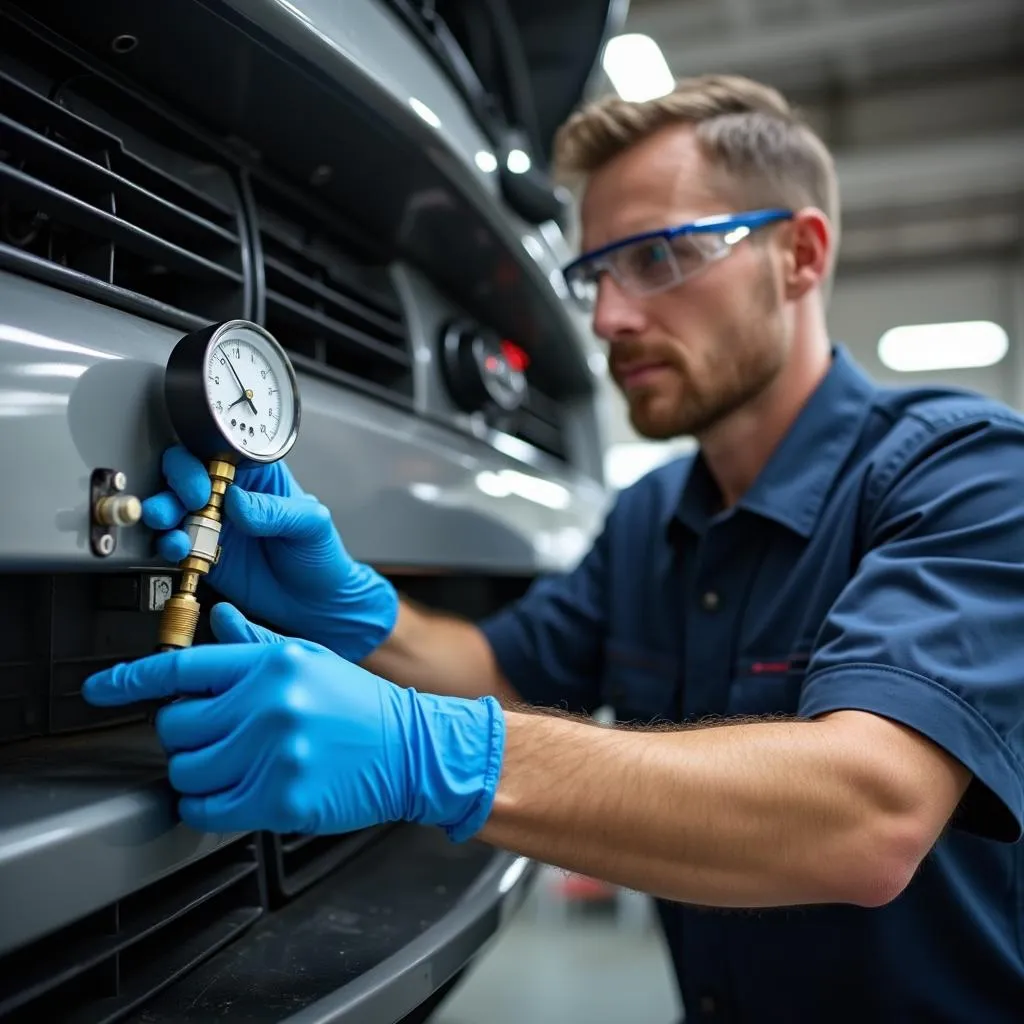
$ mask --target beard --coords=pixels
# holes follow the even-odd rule
[[[785,361],[787,347],[780,300],[776,294],[770,266],[765,259],[764,270],[739,315],[726,330],[718,332],[711,345],[696,355],[676,342],[667,342],[658,353],[670,369],[649,387],[642,386],[626,394],[631,425],[640,436],[656,441],[703,434],[763,393],[777,376]],[[651,345],[623,340],[616,347],[612,370],[651,355]]]

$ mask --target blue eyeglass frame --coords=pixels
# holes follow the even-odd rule
[[[669,241],[676,237],[694,234],[726,233],[744,227],[752,231],[770,224],[794,218],[794,211],[786,208],[767,208],[731,214],[713,215],[672,227],[635,234],[582,254],[564,267],[562,273],[567,285],[572,289],[571,275],[574,270],[583,264],[600,258],[619,249],[636,243],[660,238]]]

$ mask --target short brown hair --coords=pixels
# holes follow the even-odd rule
[[[834,235],[833,255],[838,244],[840,210],[834,161],[826,145],[777,89],[737,75],[706,75],[679,80],[671,93],[643,102],[626,101],[614,95],[600,98],[573,114],[556,134],[554,163],[557,176],[568,182],[584,178],[633,145],[672,125],[693,124],[700,147],[711,166],[723,174],[725,190],[749,207],[780,206],[796,209],[807,205],[818,207],[829,219]]]

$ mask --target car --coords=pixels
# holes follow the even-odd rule
[[[401,824],[342,836],[194,833],[180,822],[147,709],[92,708],[81,699],[81,682],[99,668],[156,650],[161,612],[180,571],[162,561],[135,502],[161,488],[161,453],[177,439],[163,388],[169,355],[182,338],[213,325],[243,320],[269,332],[289,354],[302,396],[301,431],[286,460],[300,482],[329,507],[350,552],[388,576],[406,596],[476,619],[517,598],[537,576],[570,568],[591,543],[608,505],[601,436],[606,366],[584,316],[571,303],[559,270],[569,255],[571,203],[552,182],[547,158],[556,126],[588,90],[602,45],[626,13],[617,1],[565,0],[556,15],[539,2],[436,0],[164,0],[160,3],[0,2],[0,722],[0,1021],[135,1022],[236,1020],[383,1024],[424,1019],[521,902],[535,865],[480,843],[451,844],[438,830]],[[203,586],[196,643],[211,641],[206,615],[216,596]]]

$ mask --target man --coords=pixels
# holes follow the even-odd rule
[[[305,640],[289,642],[251,623],[231,604],[213,609],[218,645],[144,659],[92,677],[84,694],[103,704],[179,695],[156,720],[184,820],[198,828],[338,831],[396,818],[424,822],[657,896],[689,1021],[1021,1021],[1024,1009],[1024,577],[1024,419],[992,400],[948,390],[885,391],[872,384],[827,334],[824,296],[834,267],[839,219],[834,170],[826,149],[774,91],[737,77],[684,80],[671,95],[639,105],[609,98],[579,112],[559,134],[559,163],[581,178],[582,255],[565,273],[579,297],[594,297],[593,321],[638,431],[654,439],[694,434],[700,452],[656,471],[620,495],[595,546],[572,574],[538,582],[524,599],[478,628],[400,602],[389,584],[347,555],[326,511],[279,466],[244,472],[227,496],[224,554],[210,581],[233,604]],[[146,522],[166,532],[162,552],[175,562],[188,550],[177,523],[209,493],[202,467],[177,448],[164,459],[171,490],[146,502]],[[637,725],[600,729],[579,715],[609,701]]]

